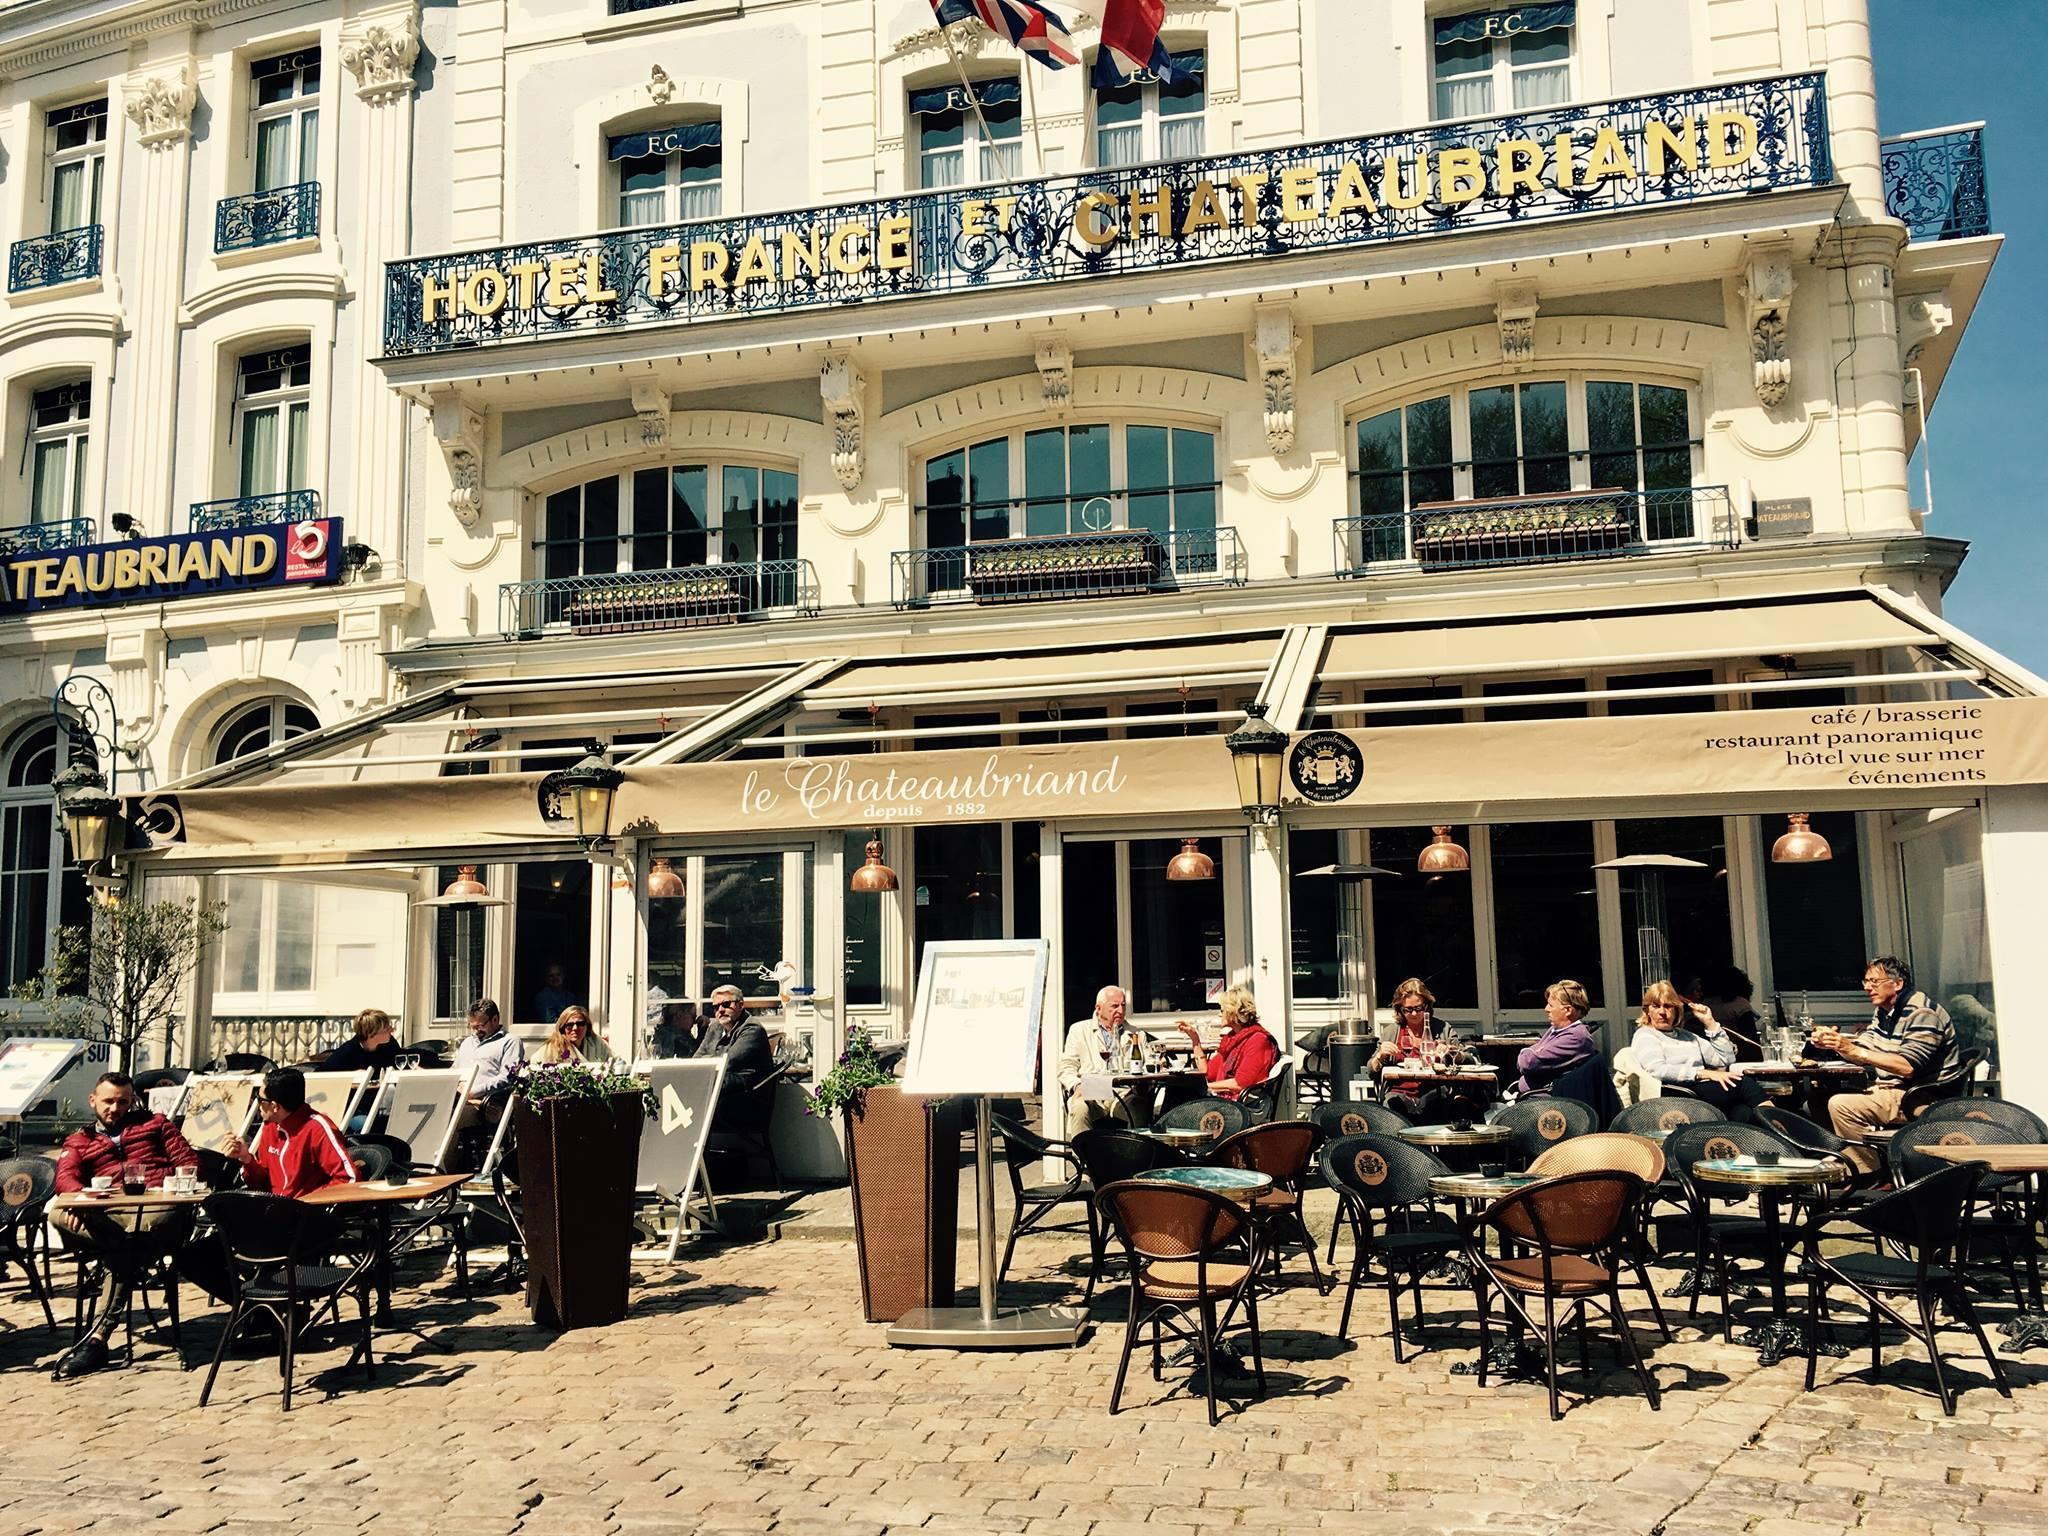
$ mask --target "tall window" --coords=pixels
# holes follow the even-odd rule
[[[254,140],[254,191],[262,192],[317,181],[320,57],[318,48],[305,49],[252,63],[251,75]]]
[[[618,170],[618,222],[621,227],[641,227],[713,218],[722,212],[722,122],[715,121],[679,124],[651,131],[612,137],[609,141],[609,158]]]
[[[1763,863],[1773,983],[1790,1016],[1797,1012],[1797,993],[1825,991],[1854,992],[1869,952],[1857,819],[1855,812],[1812,812],[1811,827],[1827,839],[1833,853],[1829,861],[1809,863]],[[1765,849],[1784,827],[1783,818],[1763,818],[1763,840]]]
[[[1371,893],[1376,1007],[1387,1006],[1393,986],[1409,976],[1421,978],[1445,1008],[1475,1008],[1479,1001],[1474,939],[1474,879],[1470,873],[1426,874],[1417,871],[1417,856],[1434,839],[1430,827],[1374,828],[1369,834],[1370,861],[1396,872],[1394,876],[1375,879]],[[1460,843],[1472,842],[1470,828],[1453,828]]]
[[[1570,97],[1574,8],[1573,4],[1530,4],[1512,9],[1440,18],[1435,22],[1433,70],[1435,117],[1446,119],[1552,106]]]
[[[67,751],[54,724],[44,721],[18,733],[0,754],[0,990],[35,977],[46,965],[57,927],[84,923],[88,919],[87,894],[82,876],[68,861],[51,785]]]
[[[1017,537],[1053,536],[1130,528],[1189,534],[1216,529],[1217,490],[1214,434],[1196,429],[1136,424],[1093,423],[1030,430],[957,449],[929,460],[926,467],[926,543],[931,549]]]
[[[1018,79],[1012,77],[973,83],[971,101],[966,87],[954,86],[911,91],[908,108],[915,121],[919,154],[918,181],[922,188],[936,188],[1017,178],[1021,173],[1022,104]]]
[[[1125,85],[1095,94],[1096,164],[1105,168],[1196,157],[1205,153],[1205,54],[1197,50],[1173,54],[1172,79],[1166,81],[1144,71]]]
[[[1589,448],[1591,452],[1590,483],[1596,488],[1656,491],[1688,487],[1692,482],[1696,442],[1691,431],[1687,391],[1670,387],[1595,380],[1586,385]],[[1647,504],[1649,523],[1645,537],[1656,539],[1691,537],[1693,530],[1690,502],[1683,499],[1650,497]]]
[[[607,476],[550,493],[544,501],[542,536],[537,541],[544,577],[554,579],[637,570],[657,570],[713,564],[794,560],[797,556],[797,476],[792,472],[745,465],[697,464],[650,467]]]
[[[229,716],[216,735],[213,762],[220,765],[310,733],[319,728],[318,718],[309,707],[283,697],[256,701]]]
[[[30,431],[31,480],[30,522],[41,523],[83,516],[83,492],[89,441],[91,392],[89,380],[34,391],[31,398]]]
[[[46,150],[50,163],[49,228],[54,233],[101,223],[108,102],[102,98],[51,111],[46,115]]]
[[[234,432],[240,447],[239,495],[247,497],[308,488],[310,468],[311,347],[299,345],[250,354],[238,359]]]
[[[1602,1004],[1604,987],[1594,877],[1593,826],[1587,822],[1531,822],[1493,825],[1490,835],[1495,942],[1499,1007],[1506,1009],[1541,1009],[1547,986],[1565,977],[1582,981],[1595,1008]]]

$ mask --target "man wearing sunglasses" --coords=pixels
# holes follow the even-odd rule
[[[726,1065],[715,1129],[725,1130],[734,1125],[750,1090],[774,1071],[773,1053],[765,1029],[748,1018],[745,1000],[739,988],[729,984],[714,989],[710,1002],[710,1015],[694,1055],[700,1059],[723,1055]]]

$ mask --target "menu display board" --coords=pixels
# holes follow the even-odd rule
[[[906,1093],[929,1095],[1023,1095],[1034,1088],[1049,947],[1043,939],[930,942],[924,948],[903,1088]]]

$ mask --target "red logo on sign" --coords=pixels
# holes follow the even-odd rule
[[[285,580],[290,581],[324,578],[328,573],[331,523],[330,519],[313,519],[294,524],[286,538],[285,565]]]

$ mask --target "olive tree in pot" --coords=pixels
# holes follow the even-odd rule
[[[527,1304],[536,1322],[555,1330],[607,1325],[625,1316],[630,1282],[634,1195],[642,1127],[652,1110],[645,1084],[612,1064],[525,1064],[513,1076],[511,1107],[517,1144],[523,1226],[528,1252]]]

